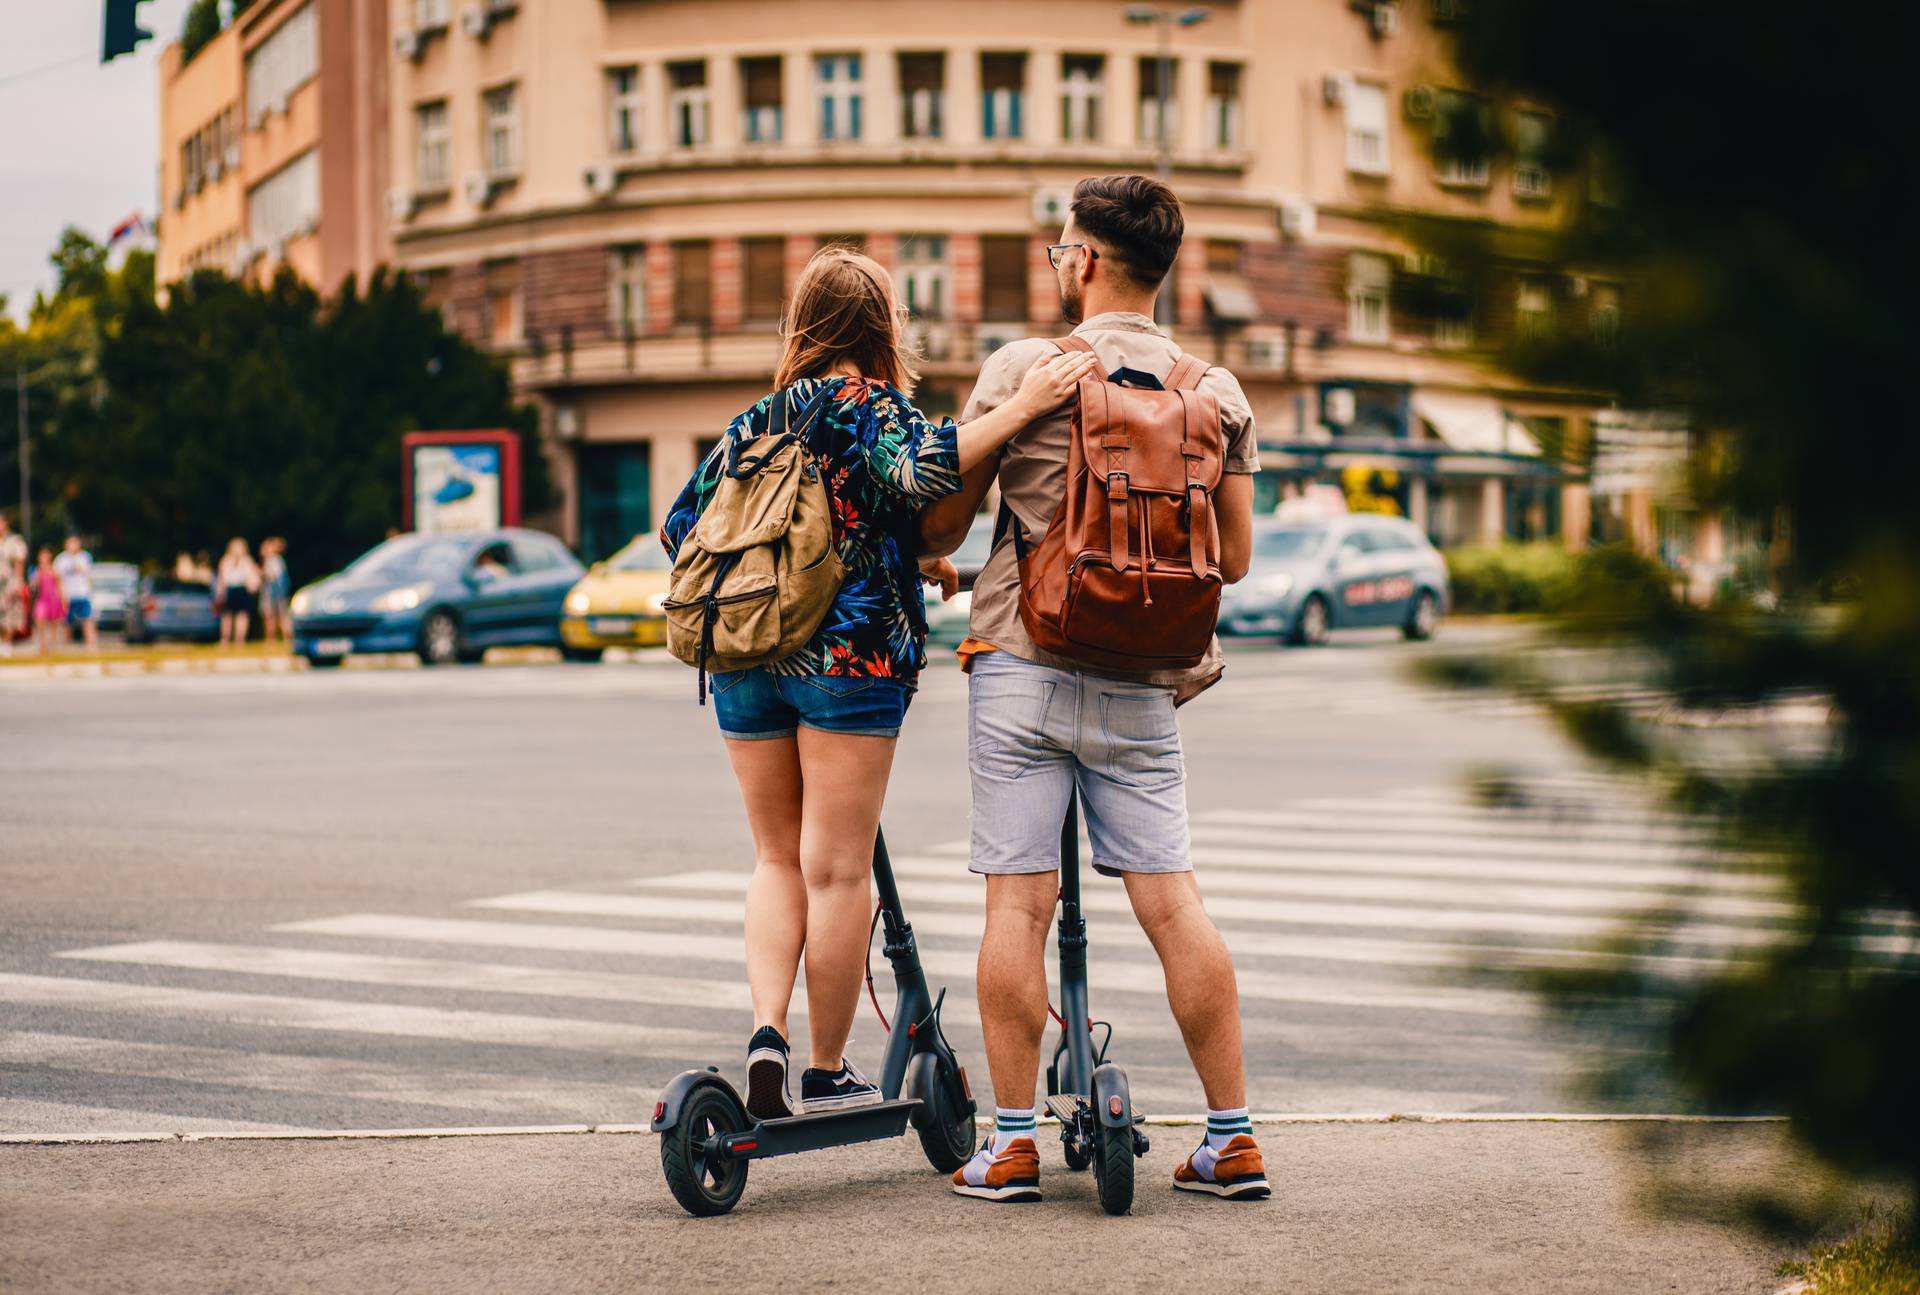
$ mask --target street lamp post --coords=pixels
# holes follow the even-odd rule
[[[1171,46],[1173,27],[1194,27],[1208,18],[1210,12],[1202,6],[1179,11],[1167,7],[1145,4],[1128,6],[1125,16],[1129,23],[1139,25],[1153,24],[1157,29],[1158,45],[1158,88],[1156,114],[1156,131],[1158,151],[1158,175],[1163,183],[1170,182],[1172,169],[1172,142],[1168,116],[1170,101],[1173,60]]]

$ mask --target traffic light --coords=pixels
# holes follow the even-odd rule
[[[133,52],[138,43],[152,38],[153,33],[138,26],[139,8],[147,0],[105,0],[104,28],[102,62],[107,62],[120,55]]]

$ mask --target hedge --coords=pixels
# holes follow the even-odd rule
[[[1672,576],[1658,562],[1616,545],[1571,553],[1557,543],[1464,546],[1444,551],[1452,585],[1454,610],[1466,613],[1561,613],[1591,602],[1600,584],[1628,594],[1631,586],[1643,591],[1671,588]]]

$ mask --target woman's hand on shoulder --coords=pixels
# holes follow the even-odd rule
[[[1034,365],[1027,371],[1014,398],[1024,414],[1031,419],[1049,413],[1067,401],[1079,383],[1097,374],[1099,360],[1092,352],[1070,351],[1053,356]]]
[[[951,600],[958,591],[959,574],[954,563],[948,557],[922,557],[918,564],[920,576],[923,583],[939,588],[943,600]]]

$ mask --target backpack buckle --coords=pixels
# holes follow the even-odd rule
[[[1116,502],[1126,499],[1130,492],[1130,476],[1125,470],[1112,470],[1107,475],[1107,496],[1110,501]]]

